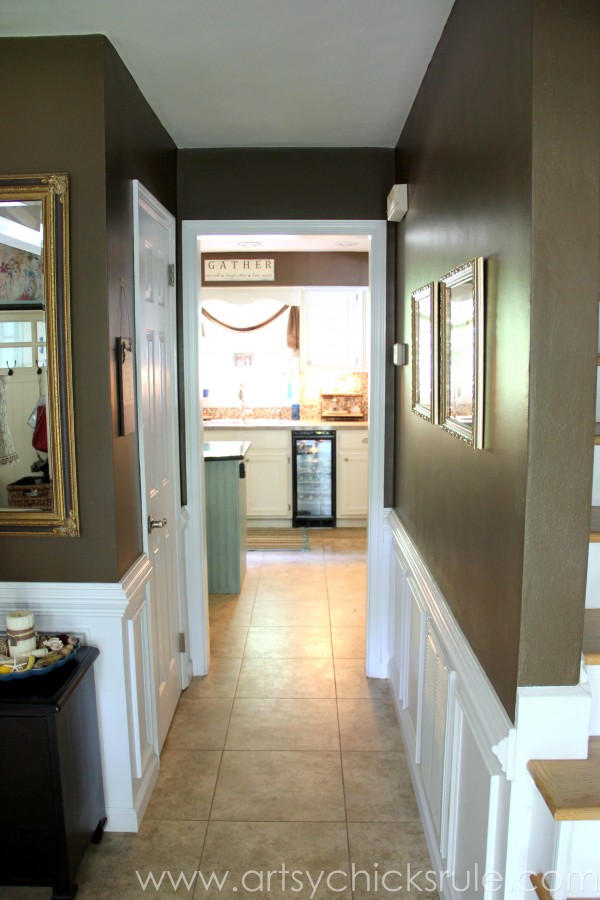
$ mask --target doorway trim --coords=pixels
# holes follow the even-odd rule
[[[197,239],[210,235],[255,234],[333,234],[366,235],[371,239],[369,262],[370,315],[368,523],[367,574],[367,626],[366,675],[386,679],[389,656],[389,603],[385,545],[387,512],[384,505],[385,350],[386,302],[386,240],[387,224],[385,220],[190,220],[182,222],[182,271],[184,380],[186,433],[187,509],[189,520],[186,536],[186,565],[191,658],[194,675],[207,674],[209,662],[208,631],[208,602],[204,505],[203,460],[203,431],[200,402],[199,349],[201,271]]]

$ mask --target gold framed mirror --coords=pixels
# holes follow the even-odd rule
[[[439,419],[439,306],[437,282],[431,282],[411,294],[412,320],[412,411],[433,424],[437,424]]]
[[[69,205],[68,176],[64,174],[0,176],[0,535],[49,535],[75,537],[79,535],[73,415],[69,286]]]
[[[482,449],[484,444],[484,374],[485,352],[484,289],[484,259],[479,257],[471,260],[441,277],[441,405],[440,418],[443,428],[449,433],[478,449]]]

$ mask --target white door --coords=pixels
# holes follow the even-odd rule
[[[139,412],[141,471],[144,525],[147,552],[152,566],[150,589],[158,747],[162,747],[182,690],[182,660],[179,634],[184,633],[182,601],[183,590],[178,548],[179,479],[176,435],[177,417],[175,373],[175,325],[174,250],[175,220],[137,183],[134,188],[134,206],[137,210],[137,257],[136,324],[140,395]]]

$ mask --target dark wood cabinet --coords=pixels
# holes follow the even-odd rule
[[[3,825],[0,847],[0,885],[47,885],[53,888],[53,900],[71,900],[78,890],[74,878],[89,841],[100,841],[106,821],[100,755],[93,664],[100,652],[95,648],[83,647],[63,665],[43,675],[0,681],[0,791]]]

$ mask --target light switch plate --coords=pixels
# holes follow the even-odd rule
[[[408,361],[408,345],[403,343],[395,343],[393,346],[393,361],[394,365],[399,366],[406,365]]]

